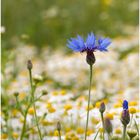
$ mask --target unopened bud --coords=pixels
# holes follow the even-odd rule
[[[31,70],[33,66],[31,60],[28,60],[27,63],[27,67],[30,71]]]
[[[42,95],[47,95],[48,94],[47,90],[43,90],[42,93]]]
[[[137,134],[136,130],[130,129],[132,130],[128,130],[127,133],[131,140],[132,139],[137,135]]]
[[[99,111],[102,113],[105,111],[105,105],[103,101],[100,105]]]
[[[93,65],[95,62],[96,61],[94,53],[90,51],[87,51],[87,53],[86,60],[89,65]]]
[[[37,84],[39,83],[42,82],[43,79],[42,76],[38,75],[35,75],[33,78],[33,79],[36,85]]]
[[[112,133],[112,128],[113,130],[112,125],[112,124],[109,118],[105,118],[104,121],[104,125],[105,129],[108,134]]]
[[[121,116],[121,121],[123,125],[127,126],[128,125],[130,121],[130,117],[129,110],[123,110]]]
[[[17,92],[15,92],[14,95],[16,97],[20,94]]]
[[[60,122],[57,122],[57,130],[60,131],[61,130],[61,126]]]

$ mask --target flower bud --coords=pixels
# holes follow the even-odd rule
[[[112,124],[109,118],[105,118],[104,121],[104,125],[105,129],[108,134],[112,133],[112,128],[113,130],[112,125]]]
[[[128,125],[130,121],[130,117],[129,110],[123,110],[121,116],[121,121],[123,125],[127,126]]]
[[[33,78],[33,79],[35,83],[36,84],[37,84],[43,81],[43,80],[42,76],[38,75],[35,75]]]
[[[127,133],[131,140],[132,139],[137,135],[137,134],[136,130],[130,129],[132,130],[128,130]]]
[[[47,95],[49,93],[45,90],[43,90],[42,93],[42,95]]]
[[[14,95],[16,97],[20,94],[17,92],[15,92]]]
[[[28,60],[27,63],[27,67],[30,71],[33,67],[31,60]]]
[[[95,62],[96,61],[94,53],[90,51],[87,51],[87,53],[86,60],[89,65],[93,65]]]
[[[104,113],[105,109],[105,105],[103,101],[100,105],[99,111],[102,113]]]
[[[57,130],[60,131],[61,131],[61,125],[59,121],[57,123]]]

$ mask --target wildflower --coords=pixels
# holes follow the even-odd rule
[[[100,127],[102,128],[99,128],[99,132],[102,133],[104,132],[104,128]]]
[[[86,59],[88,64],[91,65],[95,63],[95,57],[93,52],[97,51],[98,50],[102,52],[104,51],[108,51],[107,48],[111,43],[110,39],[108,38],[99,38],[97,41],[96,38],[93,33],[89,33],[87,38],[85,42],[84,39],[80,36],[78,34],[77,38],[70,38],[72,39],[68,40],[68,42],[67,46],[71,49],[76,52],[86,52],[87,54],[87,55]]]
[[[113,113],[107,113],[106,116],[108,118],[111,120],[113,120],[114,116],[113,117]]]
[[[12,113],[13,117],[16,117],[18,115],[19,111],[20,110],[14,109],[13,108]]]
[[[66,127],[65,130],[66,132],[70,132],[71,130],[71,128],[70,127]]]
[[[63,90],[61,91],[60,92],[61,95],[66,95],[66,90]]]
[[[57,91],[52,92],[53,95],[56,96],[59,94]]]
[[[136,108],[132,107],[129,109],[129,111],[131,114],[135,114],[137,112]]]
[[[83,134],[84,133],[84,129],[80,127],[78,127],[77,130],[77,134]]]
[[[87,136],[89,136],[94,133],[94,130],[89,129],[87,132]]]
[[[66,104],[64,107],[65,110],[67,111],[71,109],[72,109],[72,105],[70,104]]]
[[[119,108],[123,105],[120,103],[115,103],[114,106],[114,108]]]
[[[26,99],[24,98],[28,95],[27,94],[23,92],[19,94],[19,99],[20,101],[24,99]]]
[[[1,136],[2,139],[7,139],[8,137],[9,136],[5,133],[1,134]]]
[[[122,132],[120,128],[116,128],[115,131],[116,134],[121,134]]]
[[[135,101],[131,101],[129,104],[129,106],[137,106],[139,104]]]
[[[123,109],[126,110],[128,109],[128,103],[125,99],[123,102]]]
[[[128,102],[125,100],[124,99],[123,106],[123,110],[121,116],[121,120],[124,126],[125,125],[126,127],[126,124],[127,126],[130,121],[130,116],[128,108]]]
[[[99,119],[97,119],[93,117],[94,118],[91,118],[92,125],[93,124],[98,124],[100,122]]]
[[[89,108],[89,110],[92,110],[93,109],[93,105],[90,105]],[[86,110],[88,110],[88,106],[86,106]]]
[[[59,134],[58,130],[55,130],[54,132],[54,136],[59,136]]]
[[[32,107],[30,108],[29,108],[28,112],[30,115],[34,115],[34,108]]]
[[[123,102],[123,110],[121,116],[121,121],[123,125],[123,139],[125,140],[126,134],[126,130],[128,123],[129,125],[130,120],[130,116],[128,108],[128,103],[125,99]]]
[[[95,106],[96,108],[100,108],[100,106],[101,102],[99,101],[97,102],[96,102]]]
[[[19,134],[15,132],[14,131],[12,135],[13,137],[13,138],[17,139],[19,136]]]
[[[53,113],[57,110],[53,107],[49,107],[48,110],[49,113]]]

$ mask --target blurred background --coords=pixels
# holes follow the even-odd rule
[[[30,91],[29,76],[27,68],[27,60],[31,58],[33,65],[33,78],[39,80],[39,84],[37,88],[36,95],[37,97],[42,94],[43,89],[49,93],[37,103],[39,115],[43,116],[43,113],[48,113],[46,120],[53,121],[52,125],[55,131],[57,119],[65,120],[63,123],[67,129],[72,126],[68,122],[72,115],[68,113],[67,117],[63,112],[68,109],[73,112],[82,110],[80,114],[83,129],[85,117],[83,114],[87,109],[87,101],[89,77],[89,71],[88,66],[85,60],[85,54],[73,53],[66,45],[69,38],[74,37],[78,34],[86,37],[89,32],[94,32],[96,36],[103,36],[111,38],[112,42],[107,53],[95,52],[96,60],[93,71],[94,71],[93,77],[91,107],[97,107],[101,101],[105,101],[109,113],[116,112],[112,114],[118,113],[114,118],[114,124],[120,125],[120,119],[115,118],[119,118],[120,113],[117,109],[122,109],[122,102],[125,98],[127,100],[138,109],[139,95],[139,59],[138,26],[138,10],[139,0],[2,0],[2,20],[1,24],[2,58],[1,70],[2,84],[2,134],[8,134],[9,140],[13,138],[11,133],[15,132],[19,135],[20,133],[22,122],[20,123],[21,114],[20,113],[15,106],[16,102],[14,94],[18,92],[22,102],[19,103],[24,107],[27,103],[26,97],[30,97]],[[45,125],[44,137],[46,132],[51,136],[54,131],[50,130]],[[53,106],[51,113],[46,105],[49,101]],[[90,126],[96,130],[96,125]],[[98,115],[96,119],[100,119]]]
[[[7,0],[3,0],[2,3],[2,26],[6,32],[2,36],[2,49],[8,49],[15,48],[19,42],[31,44],[40,49],[41,48],[47,46],[53,48],[57,48],[66,45],[67,39],[78,34],[86,35],[87,33],[92,31],[96,34],[101,35],[108,36],[112,38],[123,36],[128,36],[134,32],[134,28],[138,26],[138,0],[87,0],[89,1],[83,0],[72,0],[68,1],[64,0],[14,0],[15,1]]]

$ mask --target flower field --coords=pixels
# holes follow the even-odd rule
[[[139,4],[138,0],[72,0],[68,1],[64,0],[12,0],[4,0],[1,5],[1,18],[2,20],[0,29],[1,35],[1,109],[0,114],[1,132],[0,136],[2,140],[139,140],[140,112],[139,103],[139,51],[138,20]]]
[[[40,57],[37,57],[37,50],[32,46],[24,46],[21,44],[18,48],[11,53],[9,57],[12,61],[6,62],[5,68],[2,74],[2,110],[1,114],[2,134],[2,139],[21,139],[21,134],[24,124],[26,107],[27,108],[28,106],[25,131],[23,139],[30,139],[39,140],[38,130],[35,118],[35,111],[32,103],[30,103],[31,91],[29,74],[27,66],[27,61],[29,58],[32,62],[32,74],[33,84],[37,87],[34,91],[34,101],[36,108],[36,113],[39,126],[43,140],[55,140],[59,139],[58,121],[61,127],[60,131],[62,140],[80,140],[84,139],[87,109],[89,74],[89,67],[85,60],[85,54],[76,53],[68,54],[58,50],[50,53],[50,50],[46,48],[42,51]],[[122,139],[123,125],[121,122],[121,113],[123,109],[122,106],[123,100],[127,100],[129,104],[130,121],[127,127],[127,139],[129,139],[129,135],[134,134],[136,140],[138,140],[138,131],[137,131],[139,123],[138,92],[138,46],[137,37],[135,34],[131,37],[122,39],[120,38],[113,40],[108,52],[103,53],[97,52],[95,54],[96,58],[96,62],[93,66],[93,79],[91,87],[91,101],[89,109],[89,124],[87,132],[87,139],[90,140],[96,139],[98,140],[102,139],[104,130],[102,125],[100,112],[99,109],[103,101],[106,107],[104,114],[104,118],[108,118],[111,122],[112,126],[112,130],[110,135],[110,139],[117,140]],[[105,130],[105,139],[107,139],[107,133]]]

